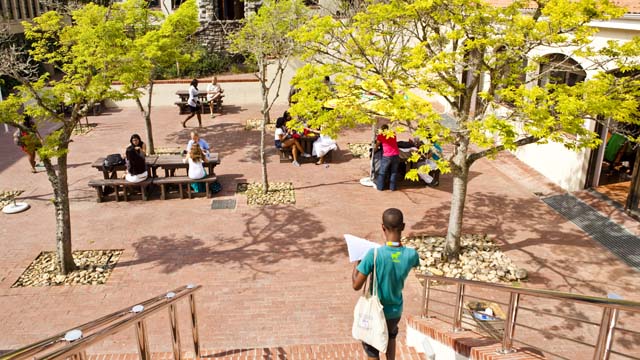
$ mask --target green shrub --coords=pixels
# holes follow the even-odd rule
[[[240,73],[254,72],[258,70],[255,62],[239,54],[232,55],[225,52],[209,52],[206,47],[199,45],[194,45],[198,60],[185,66],[180,66],[180,64],[175,64],[159,69],[158,74],[158,79],[185,78],[198,78],[207,77],[225,72]]]

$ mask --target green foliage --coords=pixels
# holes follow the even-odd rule
[[[189,0],[181,4],[179,8],[158,25],[163,16],[160,12],[151,11],[145,6],[146,0],[126,0],[121,6],[113,5],[120,14],[121,27],[128,29],[126,47],[126,62],[120,69],[118,78],[123,84],[124,91],[135,97],[141,96],[143,87],[148,86],[150,82],[160,77],[165,69],[170,68],[177,63],[185,66],[198,59],[198,54],[188,40],[197,29],[199,25],[197,18],[198,14],[195,0]]]
[[[236,33],[230,35],[231,43],[231,51],[246,54],[252,54],[257,60],[269,58],[279,58],[290,55],[294,50],[295,44],[289,35],[293,31],[297,29],[306,18],[306,8],[301,1],[293,0],[279,1],[265,0],[256,14],[250,14],[245,20],[244,26]]]
[[[191,45],[188,51],[192,54],[195,61],[191,61],[185,64],[169,64],[160,67],[156,70],[158,79],[169,79],[178,77],[187,78],[200,78],[227,72],[238,73],[248,73],[257,71],[255,63],[249,59],[236,55],[231,55],[225,52],[209,52],[207,48],[201,45]]]
[[[609,117],[617,121],[638,123],[637,80],[612,79],[613,75],[603,75],[573,87],[549,84],[538,87],[536,77],[523,84],[523,77],[538,68],[531,60],[525,67],[525,59],[542,60],[533,55],[536,48],[544,45],[581,50],[575,54],[584,56],[589,51],[612,62],[615,56],[622,60],[618,67],[629,70],[638,69],[638,39],[623,45],[611,43],[607,50],[590,50],[587,46],[597,29],[587,25],[590,21],[611,19],[622,15],[624,11],[605,0],[580,1],[554,0],[539,2],[540,11],[524,12],[529,2],[516,1],[505,8],[470,0],[432,0],[371,2],[366,9],[351,18],[338,20],[328,16],[314,18],[293,36],[305,49],[303,58],[310,64],[298,70],[292,85],[301,89],[291,112],[316,127],[335,137],[345,127],[375,123],[381,115],[397,129],[400,125],[410,129],[412,134],[427,142],[452,143],[456,146],[469,142],[484,150],[477,156],[487,156],[503,149],[515,149],[523,138],[530,136],[546,141],[557,141],[572,149],[598,146],[597,134],[585,129],[585,118]],[[452,128],[445,127],[430,103],[437,97],[450,106],[456,122]],[[473,109],[474,94],[482,77],[486,87],[476,94],[481,104]],[[335,83],[333,92],[321,83],[324,76],[332,76]],[[512,107],[501,110],[504,101],[510,102]],[[444,161],[439,164],[443,171],[448,168]],[[464,69],[467,82],[460,81]]]

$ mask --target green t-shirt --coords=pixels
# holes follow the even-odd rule
[[[386,319],[395,319],[400,318],[402,314],[403,304],[402,290],[406,279],[411,269],[419,265],[419,257],[415,249],[403,247],[395,247],[383,246],[378,248],[376,267],[376,273],[378,285],[378,296],[383,307],[384,312]],[[364,275],[368,275],[372,272],[374,253],[374,249],[370,249],[356,269]]]

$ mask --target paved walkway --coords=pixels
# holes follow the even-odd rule
[[[25,156],[12,144],[11,135],[0,130],[0,182],[2,190],[21,189],[33,209],[19,215],[0,217],[0,321],[3,331],[0,340],[0,350],[15,348],[187,283],[203,284],[197,300],[203,349],[232,349],[286,346],[298,344],[349,344],[352,309],[358,294],[351,289],[351,270],[342,236],[346,232],[381,242],[380,216],[385,207],[398,207],[406,213],[407,234],[445,234],[452,186],[451,176],[442,175],[440,188],[427,188],[407,183],[396,192],[379,192],[359,185],[358,180],[368,174],[368,160],[351,158],[346,143],[368,140],[369,127],[349,130],[339,140],[340,150],[328,168],[306,164],[299,168],[278,161],[277,153],[269,148],[269,180],[294,182],[297,203],[292,206],[249,207],[240,195],[235,210],[210,210],[210,199],[95,203],[95,192],[86,185],[88,181],[101,175],[89,166],[97,157],[123,150],[132,132],[144,134],[144,122],[136,108],[123,107],[89,119],[99,125],[88,134],[75,137],[68,160],[74,249],[125,249],[107,285],[16,289],[10,287],[40,251],[55,249],[52,191],[44,173],[31,175]],[[479,160],[471,170],[464,232],[486,233],[498,241],[515,262],[529,271],[527,286],[603,296],[613,291],[631,300],[640,301],[640,283],[638,274],[541,201],[534,193],[552,194],[560,191],[508,154],[500,154],[495,161]],[[260,117],[257,101],[235,103],[230,95],[224,100],[229,113],[215,119],[205,118],[202,136],[221,154],[223,164],[215,169],[224,188],[218,198],[233,198],[237,182],[259,181],[258,133],[242,130],[245,119]],[[157,106],[152,113],[156,146],[177,146],[187,143],[188,129],[182,129],[175,106]],[[170,351],[167,315],[161,314],[149,323],[151,351]],[[135,352],[133,329],[97,345],[92,351]],[[419,283],[411,276],[405,289],[406,313],[417,313],[420,296]],[[635,234],[639,227],[625,215],[613,210],[605,215],[622,221]],[[183,344],[188,344],[186,306],[180,306]],[[257,92],[257,84],[253,83],[237,89]],[[285,109],[279,104],[273,111],[274,118]]]

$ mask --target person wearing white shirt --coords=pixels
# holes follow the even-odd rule
[[[219,99],[223,96],[222,94],[224,91],[218,83],[217,81],[217,77],[214,76],[211,82],[207,87],[207,100],[209,104],[210,108],[211,117],[214,118],[214,108],[215,102],[219,101]]]
[[[205,157],[203,152],[198,144],[194,143],[191,147],[189,152],[186,158],[182,160],[189,164],[188,173],[188,177],[195,180],[204,178],[208,175],[204,169],[204,165]],[[195,192],[204,192],[206,184],[204,183],[194,183],[190,185]]]
[[[194,78],[191,82],[189,90],[189,97],[187,103],[190,109],[190,114],[182,123],[183,128],[186,128],[186,124],[188,120],[190,120],[193,116],[197,115],[198,122],[200,127],[202,127],[201,114],[200,107],[197,100],[199,92],[197,88],[198,84],[198,80]]]

